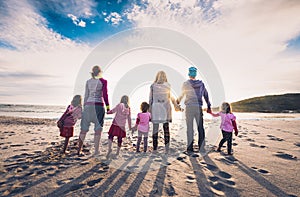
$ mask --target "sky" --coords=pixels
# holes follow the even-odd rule
[[[226,101],[232,102],[257,96],[300,92],[300,0],[276,0],[272,1],[258,0],[163,0],[135,0],[131,1],[119,0],[112,1],[80,0],[49,0],[45,1],[27,0],[1,0],[0,6],[0,103],[15,104],[32,104],[65,105],[69,103],[74,93],[75,85],[79,75],[84,75],[88,79],[89,73],[80,73],[85,62],[96,49],[107,40],[125,31],[147,27],[162,28],[177,32],[198,44],[207,54],[213,63],[223,85]],[[135,68],[129,66],[129,62],[137,67],[142,65],[151,67],[151,62],[169,67],[181,73],[182,81],[188,78],[186,69],[189,65],[190,61],[184,61],[182,54],[172,55],[165,51],[157,49],[151,51],[143,49],[139,52],[120,51],[131,55],[121,58],[119,53],[112,60],[114,69],[107,69],[102,76],[108,80],[109,90],[111,101],[115,88],[125,71],[129,72]],[[129,95],[135,98],[134,103],[145,100],[148,96],[150,80],[134,86]],[[199,71],[198,78],[206,82],[210,93],[214,80]],[[119,47],[120,43],[116,43],[112,46],[107,47],[107,53],[115,47]],[[185,67],[175,66],[175,61],[182,63]],[[136,60],[137,53],[141,59]],[[155,60],[151,61],[150,53]],[[126,85],[126,80],[120,82]],[[108,65],[99,65],[104,68]],[[183,44],[178,40],[178,45]]]

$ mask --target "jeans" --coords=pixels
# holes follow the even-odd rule
[[[187,135],[187,151],[195,151],[193,150],[194,134],[194,119],[195,119],[197,124],[198,138],[198,143],[199,151],[204,149],[205,143],[205,133],[203,125],[203,115],[202,108],[198,106],[186,106],[186,115]]]

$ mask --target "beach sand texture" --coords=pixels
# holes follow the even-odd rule
[[[101,153],[100,157],[92,157],[93,150],[92,144],[87,142],[84,147],[85,157],[76,157],[76,143],[79,131],[77,127],[69,148],[70,154],[61,156],[60,152],[64,138],[60,137],[54,120],[6,117],[2,116],[0,120],[0,196],[300,196],[300,168],[299,164],[300,152],[300,119],[293,120],[277,118],[262,120],[239,120],[238,123],[240,132],[238,137],[234,137],[233,146],[234,153],[231,157],[226,155],[226,147],[223,148],[221,153],[213,151],[203,156],[199,153],[189,156],[181,152],[186,146],[171,135],[172,150],[169,156],[163,154],[163,141],[160,137],[160,150],[158,154],[142,153],[136,154],[134,146],[129,139],[125,138],[120,157],[109,160],[104,159],[107,149],[107,136],[103,135]],[[108,122],[105,129],[108,130]],[[114,142],[114,152],[116,147]]]

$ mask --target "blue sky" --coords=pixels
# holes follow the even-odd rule
[[[15,0],[2,0],[0,6],[0,103],[58,104],[67,104],[72,96],[76,77],[81,66],[88,54],[103,40],[119,32],[133,28],[154,27],[160,27],[174,30],[188,36],[200,45],[209,55],[215,64],[222,78],[226,94],[226,99],[230,102],[255,96],[270,94],[280,94],[290,92],[299,92],[300,88],[299,76],[300,72],[300,2],[296,0],[279,0],[271,1],[197,0],[193,1],[169,0],[151,0],[127,1],[123,0],[107,1],[85,0],[71,0],[67,1],[53,0],[44,1],[28,0],[21,1]],[[106,76],[113,76],[110,72]],[[181,72],[185,75],[185,71]]]

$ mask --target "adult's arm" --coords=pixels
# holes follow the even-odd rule
[[[130,131],[132,128],[131,115],[131,111],[129,107],[129,114],[127,120],[128,118],[128,125]]]
[[[207,112],[210,113],[211,113],[211,103],[210,103],[207,89],[206,89],[204,85],[203,96],[207,104]]]
[[[84,104],[87,102],[89,94],[88,82],[86,82],[85,91],[84,100]]]
[[[150,113],[152,110],[153,96],[153,83],[150,87],[149,101],[149,105],[150,105],[149,109]]]
[[[182,91],[181,95],[177,98],[176,103],[179,104],[180,104],[181,101],[186,94],[186,91],[185,82],[182,86]]]
[[[102,92],[103,97],[106,107],[107,111],[111,110],[110,109],[108,97],[107,82],[108,81],[102,78],[100,78],[100,82],[101,81],[103,85]]]

